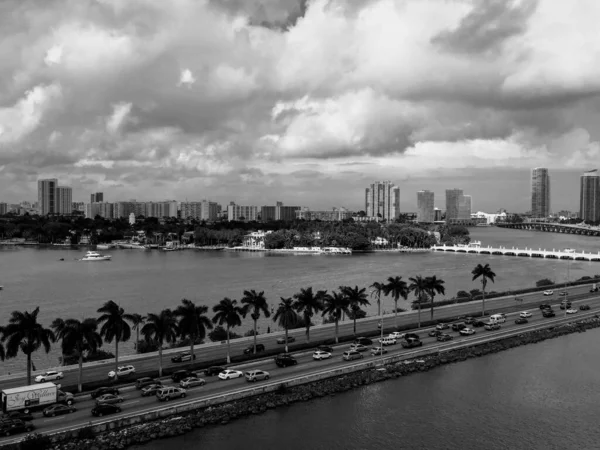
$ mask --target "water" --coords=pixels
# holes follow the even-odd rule
[[[405,279],[420,274],[424,276],[436,275],[444,280],[448,296],[454,296],[460,290],[480,289],[480,283],[471,281],[471,270],[477,263],[490,263],[497,276],[496,282],[488,285],[488,290],[505,290],[532,286],[541,278],[565,280],[569,266],[571,280],[600,272],[600,264],[595,262],[552,260],[446,253],[405,254],[391,253],[358,254],[350,256],[296,255],[270,255],[258,253],[193,251],[169,252],[129,250],[112,250],[113,260],[109,262],[77,262],[85,251],[57,248],[0,248],[0,284],[5,287],[0,293],[0,324],[5,323],[11,311],[41,307],[40,320],[47,325],[57,317],[94,317],[98,308],[108,300],[115,300],[129,312],[148,313],[176,307],[183,297],[211,307],[224,297],[240,299],[245,289],[264,290],[269,303],[274,307],[281,297],[289,297],[304,287],[332,290],[344,285],[367,287],[375,281],[383,281],[390,276],[400,275]],[[483,245],[499,245],[524,247],[559,248],[571,247],[588,251],[600,251],[600,240],[594,237],[491,228],[471,228],[472,240],[481,240]],[[57,366],[58,346],[48,355],[38,351],[34,356],[34,362],[38,368]],[[0,374],[23,369],[23,360],[17,358],[0,364]],[[258,325],[260,334],[278,328],[269,319],[261,319]],[[251,320],[247,319],[236,332],[241,333],[251,328]],[[131,340],[122,347],[123,354],[134,352]],[[367,310],[367,314],[376,314],[377,308],[375,300]],[[393,304],[384,298],[384,311],[391,312]]]
[[[134,448],[138,450],[157,450],[166,448],[215,450],[230,449],[345,450],[384,449],[437,450],[458,449],[472,450],[539,449],[600,449],[600,431],[597,426],[597,415],[600,402],[600,362],[597,349],[600,330],[593,330],[437,368],[429,372],[367,386],[351,392],[268,411],[264,414],[236,420],[225,426],[213,426],[195,430],[186,435],[161,441],[155,441]]]

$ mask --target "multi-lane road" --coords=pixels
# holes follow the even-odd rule
[[[348,349],[349,344],[343,344],[335,347],[332,359],[318,361],[312,360],[312,351],[296,354],[298,365],[279,369],[272,358],[251,362],[238,367],[233,364],[232,369],[248,370],[250,367],[269,371],[271,380],[256,383],[257,386],[263,383],[282,383],[294,378],[305,376],[332,369],[336,369],[356,364],[356,361],[350,362],[343,361],[341,354]],[[428,337],[428,332],[432,328],[420,330],[419,333],[423,341],[423,349],[448,349],[460,344],[478,343],[487,338],[519,329],[524,331],[543,323],[549,324],[565,321],[564,312],[558,308],[559,298],[555,297],[548,302],[554,306],[557,316],[551,319],[543,318],[538,306],[523,309],[532,313],[529,323],[524,325],[514,324],[519,312],[507,313],[507,320],[498,331],[488,331],[483,328],[477,328],[476,335],[464,336],[450,330],[445,330],[453,337],[452,341],[440,343],[433,337]],[[106,420],[106,418],[93,418],[90,412],[95,403],[88,394],[77,399],[77,412],[53,418],[45,418],[38,412],[34,414],[35,431],[44,433],[62,431]],[[215,377],[207,377],[199,373],[207,382],[205,386],[188,389],[186,398],[169,402],[169,406],[193,400],[198,400],[247,388],[249,384],[244,378],[222,381]],[[113,419],[133,414],[145,413],[166,406],[154,397],[142,397],[139,391],[130,387],[122,390],[121,394],[124,398],[121,413],[109,417]],[[583,303],[591,306],[591,310],[570,315],[569,319],[574,320],[600,311],[600,297],[572,302],[576,308]],[[384,357],[414,354],[415,349],[403,349],[400,344],[385,347],[389,351]],[[0,438],[0,445],[21,439],[17,436],[9,438]],[[370,352],[364,352],[364,360],[381,358],[372,356]],[[167,385],[175,384],[165,377],[162,384]]]
[[[517,303],[514,296],[495,299],[486,301],[486,312],[493,312],[518,305],[525,308],[529,305],[537,305],[544,301],[560,301],[559,291],[555,291],[552,297],[543,296],[542,292],[521,295],[517,296],[523,299],[523,303]],[[481,312],[481,301],[449,305],[435,309],[434,319],[442,319]],[[225,343],[210,343],[195,347],[196,361],[220,361],[224,365],[227,347]],[[152,372],[157,373],[157,353],[149,353],[121,358],[120,363],[134,365],[138,374]],[[114,369],[114,360],[106,362],[84,365],[84,382],[108,380],[108,372]],[[329,324],[311,327],[310,333],[311,341],[317,342],[334,337],[334,326]],[[372,316],[357,321],[357,335],[372,333],[377,330],[378,316]],[[267,349],[277,348],[284,352],[284,345],[275,343],[277,339],[283,336],[282,332],[264,334],[257,336],[257,342],[264,344]],[[0,378],[0,388],[4,389],[26,385],[25,374],[16,374],[12,376]],[[598,293],[589,293],[590,285],[569,287],[569,298],[576,299],[597,297]],[[66,377],[59,382],[64,386],[77,386],[78,372],[76,366],[61,369]],[[187,350],[186,348],[164,351],[163,364],[164,369],[185,368],[185,364],[171,362],[171,356],[180,351]],[[417,322],[417,311],[411,311],[397,314],[397,326],[413,324]],[[231,355],[240,355],[246,347],[252,344],[252,339],[239,339],[231,341]],[[350,319],[339,324],[339,335],[353,336],[353,324]],[[305,342],[305,329],[290,330],[289,335],[295,337],[297,343]],[[384,316],[384,329],[391,329],[395,327],[396,322],[393,314]],[[429,320],[430,314],[428,309],[421,312],[422,321]],[[38,373],[42,373],[46,368],[39,368]],[[289,350],[293,351],[292,343]]]

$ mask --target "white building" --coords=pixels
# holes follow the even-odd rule
[[[134,213],[132,211],[129,216],[129,221],[130,225],[134,225],[136,222],[136,217]]]
[[[504,212],[500,213],[490,214],[483,212],[479,211],[479,212],[471,214],[471,218],[474,219],[485,219],[487,224],[489,225],[494,223],[499,220],[501,221],[505,221],[506,219],[506,213]]]
[[[252,232],[244,236],[243,241],[243,246],[248,248],[259,249],[265,249],[265,237],[273,231],[255,231],[257,232]]]
[[[243,206],[234,204],[230,204],[227,208],[227,215],[228,221],[256,221],[258,217],[259,213],[259,207],[255,206]]]

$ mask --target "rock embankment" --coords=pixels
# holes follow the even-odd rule
[[[48,448],[55,450],[72,450],[85,448],[91,450],[123,449],[136,444],[141,444],[152,440],[181,435],[193,429],[210,425],[226,424],[235,419],[253,414],[259,414],[271,409],[348,391],[372,383],[430,370],[439,365],[448,364],[505,350],[523,345],[530,344],[576,332],[583,332],[589,329],[600,327],[600,319],[592,318],[558,326],[554,328],[528,332],[501,340],[462,349],[453,350],[416,359],[386,365],[384,369],[370,369],[305,385],[288,388],[283,383],[278,390],[274,392],[196,411],[191,413],[106,433],[87,439],[73,439],[73,436],[64,436]]]

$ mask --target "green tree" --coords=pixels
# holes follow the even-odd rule
[[[31,312],[25,311],[26,312],[13,311],[8,324],[3,329],[2,342],[5,342],[5,358],[15,358],[19,352],[19,350],[27,356],[27,384],[31,385],[31,372],[32,366],[31,355],[41,347],[48,353],[51,347],[51,343],[56,341],[54,333],[49,329],[43,327],[38,321],[39,307]]]
[[[310,342],[310,333],[311,319],[315,313],[323,310],[323,301],[328,291],[320,290],[314,293],[312,287],[310,287],[305,289],[301,288],[300,292],[296,293],[293,297],[295,300],[294,307],[297,312],[303,316],[306,326],[306,343]]]
[[[387,282],[384,288],[384,293],[386,296],[391,295],[394,301],[395,307],[394,311],[395,317],[395,326],[398,327],[397,320],[397,312],[398,308],[397,304],[400,297],[406,300],[408,295],[408,290],[407,283],[401,279],[402,277],[397,276],[395,277],[388,277]]]
[[[162,373],[163,369],[162,364],[162,360],[163,346],[165,342],[170,343],[175,343],[179,331],[176,317],[170,309],[164,309],[158,314],[150,313],[147,315],[146,322],[142,328],[141,333],[147,342],[156,344],[158,348],[159,364],[159,377],[162,377]]]
[[[119,342],[127,342],[131,337],[131,327],[129,323],[133,323],[134,319],[132,314],[125,313],[124,309],[118,305],[113,300],[109,300],[101,307],[96,311],[102,315],[96,321],[101,325],[100,334],[106,343],[111,343],[114,339],[115,343],[115,372],[117,371],[119,354],[118,350]]]
[[[65,327],[65,321],[61,318],[57,318],[51,323],[50,327],[54,332],[56,341],[61,340],[61,366],[65,364],[65,354],[68,353],[65,348],[63,337],[64,337]]]
[[[421,325],[421,304],[427,299],[428,291],[428,284],[427,280],[420,275],[415,276],[408,279],[411,283],[408,288],[410,292],[414,292],[415,297],[417,298],[416,302],[418,306],[418,327],[422,326]]]
[[[378,310],[378,316],[381,316],[381,302],[380,298],[382,293],[384,293],[385,286],[385,282],[375,282],[369,287],[371,288],[371,292],[370,293],[371,297],[376,296],[377,300]]]
[[[135,345],[136,351],[140,338],[140,330],[144,323],[145,323],[146,317],[138,313],[132,313],[131,316],[132,327],[136,332],[136,341]]]
[[[205,339],[207,333],[207,329],[212,329],[213,325],[209,318],[205,315],[208,313],[208,307],[203,305],[198,306],[188,299],[181,299],[182,304],[178,306],[174,313],[179,319],[179,334],[183,337],[189,337],[190,341],[190,352],[194,360],[194,345],[196,341]]]
[[[338,330],[339,322],[343,314],[350,314],[349,307],[349,299],[341,292],[334,292],[327,294],[324,298],[322,316],[327,316],[334,320],[335,326],[335,340],[336,344],[339,343],[338,334]]]
[[[473,276],[472,281],[476,280],[477,278],[481,278],[482,290],[483,295],[482,302],[482,315],[485,315],[485,291],[488,279],[493,282],[496,275],[490,268],[489,264],[482,265],[478,264],[471,273]]]
[[[340,291],[345,295],[348,300],[349,306],[352,313],[353,325],[353,331],[356,336],[356,321],[358,313],[362,306],[366,306],[371,305],[367,298],[366,288],[359,289],[357,285],[353,288],[349,286],[340,286]]]
[[[231,364],[230,351],[230,329],[241,325],[241,319],[245,313],[244,308],[238,305],[236,300],[232,300],[226,297],[213,307],[213,311],[215,315],[212,320],[215,324],[226,326],[227,334],[227,363]]]
[[[438,279],[435,275],[425,278],[427,287],[427,291],[431,299],[430,308],[431,320],[433,320],[434,312],[434,299],[436,294],[445,294],[444,280]]]
[[[244,306],[244,318],[249,311],[253,322],[254,338],[253,347],[253,353],[256,354],[257,334],[257,322],[262,312],[266,318],[270,318],[270,313],[266,299],[264,295],[264,290],[258,293],[254,290],[244,290],[241,302]]]
[[[281,300],[277,308],[273,317],[273,321],[277,323],[279,326],[284,328],[285,332],[285,352],[288,352],[288,330],[294,327],[298,321],[298,315],[294,308],[293,298],[287,298],[281,297],[280,300]]]

